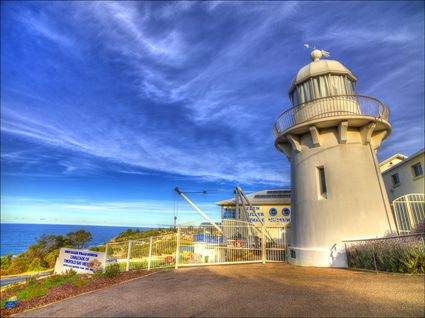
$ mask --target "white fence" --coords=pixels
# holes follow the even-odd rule
[[[416,227],[419,223],[425,221],[425,194],[409,194],[400,197],[394,200],[392,204],[396,223],[399,234],[406,234],[411,233],[412,229]]]
[[[177,232],[155,237],[138,240],[133,240],[122,242],[108,243],[106,247],[106,254],[107,264],[118,263],[121,270],[146,270],[173,267],[221,264],[286,261],[286,227],[257,227],[247,222],[231,220],[224,220],[218,229],[212,225],[204,226],[179,226]]]

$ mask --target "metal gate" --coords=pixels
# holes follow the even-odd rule
[[[394,211],[394,215],[397,227],[399,234],[403,234],[410,233],[412,229],[420,223],[425,221],[425,194],[409,194],[400,197],[394,200],[392,204]]]
[[[251,223],[237,220],[232,220],[226,219],[217,227],[211,225],[199,226],[179,226],[177,236],[176,267],[187,266],[241,263],[264,263],[268,261],[286,261],[286,231],[284,227],[257,227]]]

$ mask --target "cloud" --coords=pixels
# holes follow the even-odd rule
[[[60,215],[60,223],[65,224],[99,224],[100,216],[102,225],[115,224],[137,226],[154,226],[172,224],[174,202],[166,200],[122,201],[83,201],[52,199],[44,200],[28,197],[14,197],[2,196],[2,211],[1,222],[13,222],[17,220],[21,222],[37,222],[43,218],[43,223],[58,223],[57,215]],[[198,225],[202,218],[200,215],[187,205],[180,204],[178,211],[178,217],[180,222],[187,222],[196,221]],[[211,203],[199,203],[198,206],[211,217],[219,220],[220,210],[216,205]]]
[[[23,79],[20,83],[27,90],[17,89],[12,81],[6,84],[19,98],[7,90],[2,105],[2,132],[38,145],[50,154],[62,153],[55,159],[63,175],[100,170],[105,161],[112,163],[106,169],[137,174],[166,173],[209,180],[288,186],[289,180],[289,166],[286,159],[274,149],[271,128],[275,119],[288,102],[286,92],[296,72],[309,58],[302,45],[307,39],[324,46],[338,57],[344,55],[355,73],[359,72],[359,87],[365,87],[364,93],[389,99],[392,104],[403,105],[398,99],[408,101],[412,108],[405,113],[402,106],[393,106],[394,133],[390,138],[398,146],[383,147],[384,153],[396,148],[409,149],[415,144],[402,144],[407,132],[417,131],[413,126],[403,127],[409,119],[417,123],[423,118],[420,101],[423,96],[423,76],[416,71],[423,68],[423,31],[418,31],[424,19],[412,14],[413,6],[400,4],[363,6],[341,3],[330,7],[326,4],[297,2],[244,4],[235,2],[170,2],[108,2],[60,4],[51,8],[26,9],[19,20],[31,32],[63,47],[84,48],[84,60],[77,65],[68,66],[69,59],[56,54],[49,57],[60,66],[58,73],[46,68],[36,69],[46,77],[35,87]],[[21,53],[20,57],[29,65],[38,58]],[[23,162],[10,151],[3,160]],[[61,19],[56,18],[65,8],[68,14]],[[399,22],[388,29],[388,24],[395,19]],[[422,137],[418,135],[414,140],[419,144]],[[64,82],[63,86],[55,86],[57,82]],[[389,10],[381,14],[383,6]],[[410,86],[397,90],[400,85]],[[68,155],[75,159],[63,158]]]

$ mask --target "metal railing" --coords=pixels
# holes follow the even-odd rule
[[[119,263],[121,271],[138,270],[146,270],[163,268],[175,266],[175,257],[177,242],[177,233],[170,233],[161,236],[151,237],[143,239],[120,242],[108,243],[105,248],[106,252],[106,264]]]
[[[387,108],[383,103],[376,99],[371,97],[359,95],[341,95],[339,96],[332,96],[315,99],[311,101],[303,103],[288,109],[279,116],[273,127],[274,136],[277,137],[292,126],[309,121],[330,117],[341,116],[365,116],[372,117],[376,119],[381,119],[388,120],[389,112]]]
[[[256,226],[249,222],[225,219],[220,226],[221,232],[212,226],[186,227],[179,227],[179,243],[176,267],[185,266],[242,263],[264,263],[270,261],[286,261],[286,227]]]
[[[179,225],[177,233],[171,233],[143,239],[109,243],[105,246],[106,256],[106,265],[118,262],[121,271],[138,270],[145,270],[185,266],[221,264],[238,263],[248,263],[276,261],[286,261],[286,227],[273,226],[267,227],[256,226],[248,222],[233,220],[224,220],[217,228],[211,225],[203,226],[183,226]]]
[[[354,269],[389,272],[398,272],[421,273],[425,273],[425,246],[424,241],[425,237],[425,233],[412,234],[380,238],[357,240],[348,240],[344,241],[348,267]]]
[[[408,194],[395,199],[392,203],[393,210],[398,232],[401,234],[411,233],[411,232],[416,226],[422,222],[425,222],[425,194],[421,193],[417,193],[413,194]]]

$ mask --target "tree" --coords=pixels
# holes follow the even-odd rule
[[[9,254],[4,257],[2,257],[0,263],[1,261],[1,270],[7,270],[11,264],[12,262],[13,255],[11,254]]]
[[[88,246],[88,242],[92,241],[92,237],[91,233],[86,231],[82,229],[79,230],[75,232],[69,232],[66,236],[66,241],[67,243],[75,248],[85,248]]]

